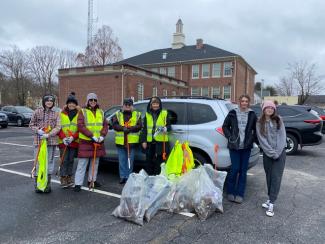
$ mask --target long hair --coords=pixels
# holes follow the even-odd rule
[[[265,130],[266,117],[264,111],[263,112],[260,118],[259,117],[259,122],[261,126],[260,127],[260,133],[264,136],[266,136],[266,128]],[[275,122],[277,126],[278,131],[279,130],[281,125],[280,122],[280,118],[277,114],[275,109],[274,112],[270,117],[272,123]]]

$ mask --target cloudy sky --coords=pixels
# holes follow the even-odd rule
[[[319,0],[185,0],[123,0],[119,1],[105,0],[94,0],[94,11],[98,19],[95,28],[104,25],[109,25],[113,30],[123,50],[124,59],[151,50],[170,47],[177,20],[181,18],[184,24],[184,31],[187,45],[194,45],[197,38],[202,38],[205,43],[239,54],[258,72],[256,81],[264,79],[266,84],[273,84],[278,81],[279,77],[286,74],[287,63],[304,60],[318,65],[317,74],[325,74],[325,0]],[[88,0],[1,0],[0,11],[0,49],[10,48],[10,45],[16,45],[23,49],[31,48],[37,45],[49,45],[64,49],[69,49],[79,52],[83,51],[86,45]]]

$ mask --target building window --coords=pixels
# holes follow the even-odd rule
[[[221,77],[221,64],[219,63],[214,63],[212,67],[212,77]]]
[[[197,87],[192,87],[191,90],[191,95],[194,96],[200,96],[201,94],[201,88]]]
[[[176,91],[173,90],[172,92],[172,96],[176,96]]]
[[[232,75],[232,62],[226,62],[224,63],[223,76],[226,77],[231,77]]]
[[[209,78],[210,76],[210,64],[203,64],[202,67],[202,78]]]
[[[182,90],[180,93],[180,96],[184,96],[184,92]]]
[[[220,94],[220,87],[211,87],[211,97],[214,98],[220,98],[221,97]]]
[[[199,77],[199,65],[192,65],[192,79],[198,79]]]
[[[144,87],[143,83],[138,83],[137,86],[137,92],[138,100],[143,100],[144,96]]]
[[[165,67],[160,67],[160,74],[166,75],[167,72]]]
[[[168,92],[167,89],[163,89],[163,96],[168,96]]]
[[[151,71],[159,73],[158,72],[158,68],[151,68]]]
[[[224,86],[223,89],[223,98],[226,99],[230,99],[231,97],[231,86]]]
[[[157,87],[153,87],[152,97],[153,96],[157,96]]]
[[[207,87],[203,87],[202,90],[202,96],[204,96],[208,97],[209,95],[209,88]]]
[[[171,67],[169,67],[167,68],[168,76],[175,77],[175,67],[173,66]]]

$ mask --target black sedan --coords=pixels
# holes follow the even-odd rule
[[[1,111],[2,112],[7,114],[9,122],[9,124],[20,126],[23,126],[29,124],[31,118],[33,113],[33,110],[25,106],[4,106]]]
[[[317,145],[322,143],[322,122],[321,118],[313,113],[313,110],[306,108],[306,106],[292,105],[281,105],[277,106],[277,110],[278,114],[282,117],[286,129],[287,137],[287,148],[286,150],[287,154],[295,154],[298,149],[299,144],[300,147]],[[261,115],[261,107],[257,105],[250,106],[256,113],[258,117]]]
[[[0,125],[2,128],[6,128],[8,125],[8,118],[6,114],[2,112],[0,112]]]

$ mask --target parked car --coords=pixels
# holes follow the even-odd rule
[[[0,113],[0,126],[3,128],[7,128],[8,124],[8,117],[5,113],[1,112]]]
[[[28,107],[24,106],[4,106],[1,111],[2,112],[6,113],[6,114],[8,117],[8,121],[10,125],[25,126],[23,125],[29,124],[31,118],[33,113],[33,110]]]
[[[277,107],[277,112],[283,119],[284,124],[286,129],[287,137],[287,144],[286,153],[289,155],[296,153],[300,144],[300,147],[317,145],[322,143],[322,121],[318,115],[308,106],[290,105],[281,105]],[[258,117],[261,115],[261,107],[257,105],[250,106],[254,110]]]
[[[227,114],[232,107],[231,103],[227,101],[204,98],[192,98],[187,96],[180,98],[166,98],[162,99],[162,105],[164,109],[167,109],[171,117],[171,125],[172,129],[170,133],[170,142],[172,147],[176,140],[182,141],[188,141],[193,152],[196,164],[215,164],[215,154],[214,150],[215,144],[219,144],[219,149],[217,159],[217,167],[220,169],[228,169],[232,165],[227,147],[227,140],[224,135],[222,129],[222,125]],[[105,140],[105,144],[107,155],[104,159],[110,161],[118,161],[118,157],[115,142],[114,130],[110,129]],[[254,143],[249,162],[249,167],[256,165],[259,159],[259,147]],[[134,109],[142,113],[143,118],[147,108],[148,100],[145,100],[134,103]],[[135,161],[140,164],[145,164],[145,155],[139,147],[135,154]],[[113,114],[106,118],[110,120]]]

